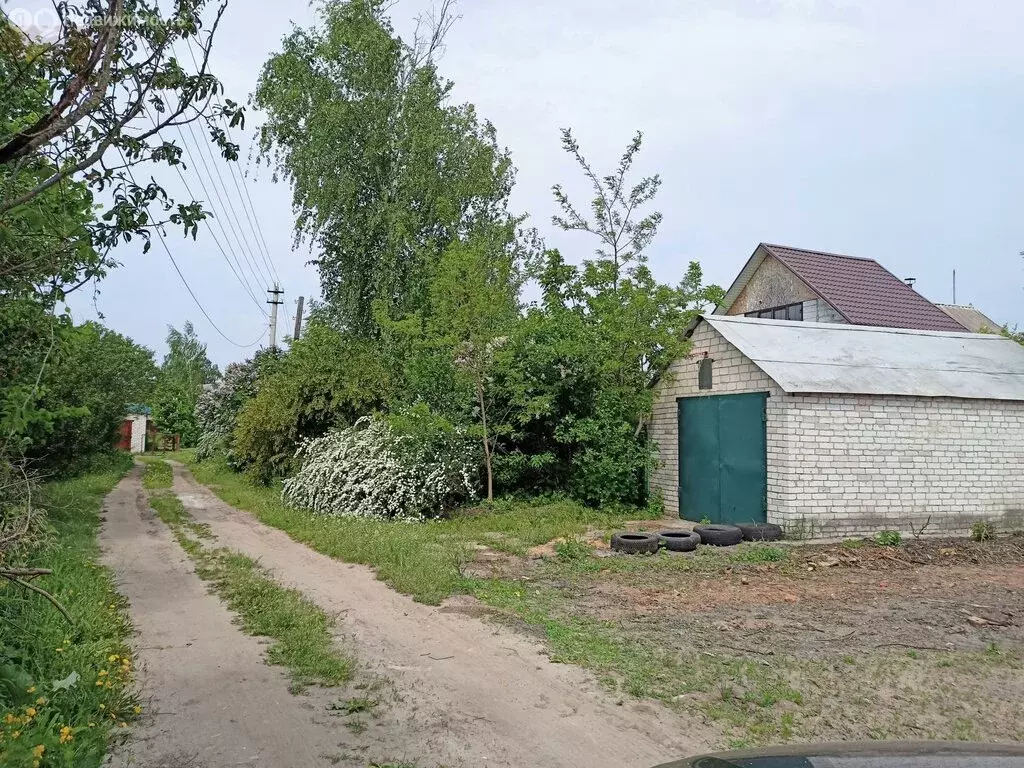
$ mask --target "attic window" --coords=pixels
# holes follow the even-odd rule
[[[797,321],[803,321],[803,302],[799,302],[791,304],[745,313],[746,317],[766,319],[771,319]]]
[[[698,379],[698,384],[699,390],[711,390],[713,385],[713,360],[706,357],[699,362]]]

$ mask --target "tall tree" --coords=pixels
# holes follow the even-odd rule
[[[237,159],[238,149],[228,137],[224,126],[240,124],[243,112],[229,99],[221,100],[222,86],[209,70],[208,62],[214,34],[226,6],[215,9],[211,27],[203,31],[203,16],[210,0],[176,0],[169,15],[163,15],[156,0],[67,0],[53,4],[60,24],[52,41],[36,40],[0,13],[0,234],[0,291],[27,287],[46,288],[54,299],[102,275],[114,264],[108,250],[123,240],[141,237],[147,251],[153,228],[172,223],[195,237],[198,222],[207,215],[197,201],[175,202],[153,178],[137,181],[131,169],[143,163],[181,164],[183,148],[174,142],[171,130],[195,123],[206,129],[226,159]],[[95,216],[92,194],[102,192],[112,200],[103,216]]]
[[[507,232],[479,233],[469,240],[452,243],[443,256],[431,285],[431,312],[428,322],[429,334],[453,353],[456,366],[468,379],[476,400],[475,414],[483,449],[487,481],[487,500],[493,500],[494,486],[493,457],[493,439],[498,426],[490,415],[491,389],[498,349],[503,345],[519,317],[519,292],[522,282],[515,251],[507,247],[510,239]]]
[[[206,355],[207,347],[198,337],[191,322],[186,321],[181,331],[169,326],[166,342],[168,349],[158,374],[153,403],[153,417],[159,427],[166,432],[180,435],[185,445],[193,445],[198,438],[199,432],[196,414],[196,408],[202,388],[207,384],[213,384],[219,376],[219,371]]]
[[[437,13],[421,22],[411,43],[397,37],[387,16],[385,0],[327,0],[321,10],[321,26],[293,31],[264,66],[255,95],[254,104],[269,115],[260,135],[261,156],[292,189],[297,241],[308,239],[318,247],[322,294],[345,329],[364,336],[377,333],[373,303],[378,300],[391,317],[401,317],[425,306],[432,271],[450,244],[469,235],[479,226],[508,219],[506,205],[514,174],[508,155],[497,144],[494,127],[478,118],[472,105],[450,104],[451,83],[439,76],[434,61],[453,20],[450,0],[444,0]]]

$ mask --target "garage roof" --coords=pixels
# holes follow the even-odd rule
[[[826,323],[793,322],[707,314],[702,318],[789,393],[827,393],[923,396],[1024,401],[1024,346],[999,335],[926,331]]]

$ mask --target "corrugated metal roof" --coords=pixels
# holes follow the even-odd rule
[[[794,322],[705,314],[704,320],[789,393],[821,393],[895,395],[1024,401],[1024,346],[1002,336],[961,332],[940,332],[835,324]]]
[[[977,309],[972,306],[936,304],[942,311],[949,315],[968,330],[977,333],[985,332],[992,333],[998,333],[1002,326]]]

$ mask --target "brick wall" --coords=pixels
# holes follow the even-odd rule
[[[978,519],[995,523],[1000,530],[1024,529],[1024,402],[853,395],[785,395],[771,379],[705,322],[695,330],[690,358],[677,361],[657,390],[650,432],[659,449],[659,463],[651,477],[651,490],[661,492],[668,515],[678,515],[678,442],[677,397],[767,391],[768,520],[810,536],[829,538],[872,534],[887,528],[908,535],[930,521],[925,534],[965,534]],[[714,361],[713,390],[698,390],[697,367],[706,350]]]
[[[778,466],[780,492],[776,500],[769,499],[769,516],[787,527],[811,529],[816,537],[868,535],[884,529],[900,530],[905,536],[930,522],[924,532],[966,534],[973,523],[984,519],[1004,530],[1024,528],[1024,402],[855,395],[786,395],[783,420],[789,462]]]
[[[769,377],[706,323],[702,321],[694,333],[690,357],[676,361],[656,391],[650,433],[659,449],[659,462],[650,479],[651,492],[661,492],[667,515],[679,515],[678,496],[678,416],[677,397],[764,392],[770,392],[767,404],[768,470],[769,511],[780,490],[777,481],[780,476],[776,463],[785,453],[778,428],[773,428],[781,418],[778,409],[782,392]],[[698,390],[698,365],[705,351],[713,361],[713,387],[710,391]]]

